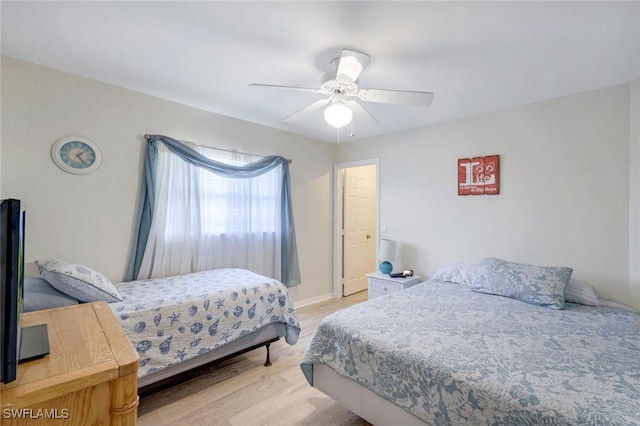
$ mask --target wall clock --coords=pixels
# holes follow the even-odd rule
[[[52,148],[52,157],[55,163],[64,171],[75,174],[87,174],[96,170],[99,166],[101,162],[101,154],[96,144],[85,138],[73,136],[69,136],[60,139],[55,142]]]

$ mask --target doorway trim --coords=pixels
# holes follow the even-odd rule
[[[342,298],[342,271],[343,267],[342,256],[342,211],[343,207],[341,182],[342,182],[341,176],[342,171],[348,168],[370,165],[376,165],[376,189],[375,194],[376,198],[375,207],[376,221],[375,219],[376,234],[375,251],[377,260],[377,253],[379,240],[380,220],[380,157],[368,159],[334,164],[333,178],[334,182],[333,199],[334,203],[333,238],[334,242],[333,247],[334,260],[333,265],[333,298]]]

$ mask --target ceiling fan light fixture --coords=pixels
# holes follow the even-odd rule
[[[324,109],[324,118],[329,125],[339,129],[352,123],[354,111],[361,117],[368,117],[378,124],[379,122],[360,102],[393,105],[402,105],[425,108],[431,105],[435,95],[431,92],[366,88],[360,88],[359,78],[370,59],[369,55],[348,49],[343,49],[340,57],[334,58],[331,62],[335,67],[335,71],[326,73],[321,77],[320,88],[314,88],[265,84],[249,84],[253,87],[262,87],[284,89],[291,91],[307,92],[324,95],[323,99],[316,100],[284,118],[283,121],[291,122],[306,114]],[[353,99],[358,97],[359,101]]]
[[[324,117],[326,122],[332,126],[336,128],[340,128],[348,124],[352,121],[353,115],[353,111],[343,102],[334,102],[324,110]]]

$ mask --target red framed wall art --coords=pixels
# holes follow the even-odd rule
[[[500,173],[500,160],[499,155],[489,155],[489,156],[458,159],[458,195],[495,195],[499,194]]]

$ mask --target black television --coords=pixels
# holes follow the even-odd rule
[[[47,328],[46,324],[39,324],[31,327],[21,328],[24,291],[25,213],[21,200],[11,199],[0,200],[0,383],[7,383],[16,380],[18,363],[24,361],[41,357],[49,353],[49,345]]]
[[[24,258],[25,214],[20,200],[12,199],[5,199],[0,202],[0,382],[7,383],[16,380],[17,366],[20,352],[24,275]]]

